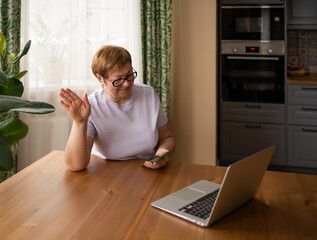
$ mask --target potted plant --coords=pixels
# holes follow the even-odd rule
[[[21,97],[24,91],[23,83],[19,80],[28,72],[26,70],[16,74],[9,73],[9,69],[15,66],[23,56],[27,54],[31,45],[31,41],[28,41],[21,52],[17,54],[7,52],[7,44],[6,39],[0,32],[0,153],[0,171],[9,171],[13,168],[14,160],[12,150],[12,146],[16,144],[18,141],[26,136],[28,131],[28,126],[16,116],[15,112],[23,112],[33,114],[44,114],[54,112],[55,110],[54,106],[45,102],[27,100]]]

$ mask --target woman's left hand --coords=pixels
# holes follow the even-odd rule
[[[147,161],[145,161],[144,166],[148,168],[154,169],[158,169],[163,167],[167,164],[168,160],[168,156],[166,156],[166,157],[157,162],[151,163],[153,162]]]

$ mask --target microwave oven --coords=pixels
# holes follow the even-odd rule
[[[284,5],[221,5],[220,12],[221,10],[221,14],[220,22],[221,20],[220,36],[221,40],[259,40],[264,41],[285,40],[285,9]]]

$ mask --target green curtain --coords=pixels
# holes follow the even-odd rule
[[[141,32],[142,44],[143,78],[144,83],[153,86],[159,97],[163,108],[168,119],[170,114],[170,95],[171,61],[171,34],[172,22],[171,18],[172,12],[172,0],[141,0]]]
[[[20,30],[21,8],[21,0],[0,0],[0,32],[6,37],[7,45],[7,52],[11,52],[18,53],[20,50]],[[7,172],[0,172],[0,182],[1,182],[12,175],[16,172],[17,158],[17,145],[13,145],[12,148],[14,159],[14,167],[11,171]],[[3,69],[3,66],[1,66],[2,70],[11,75],[18,73],[19,67],[18,63],[15,66],[7,69]],[[0,121],[8,118],[16,116],[16,113],[9,113],[11,114],[2,115],[0,113]]]

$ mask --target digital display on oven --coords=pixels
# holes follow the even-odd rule
[[[260,48],[259,47],[251,46],[247,46],[246,48],[246,52],[249,53],[259,53]]]

